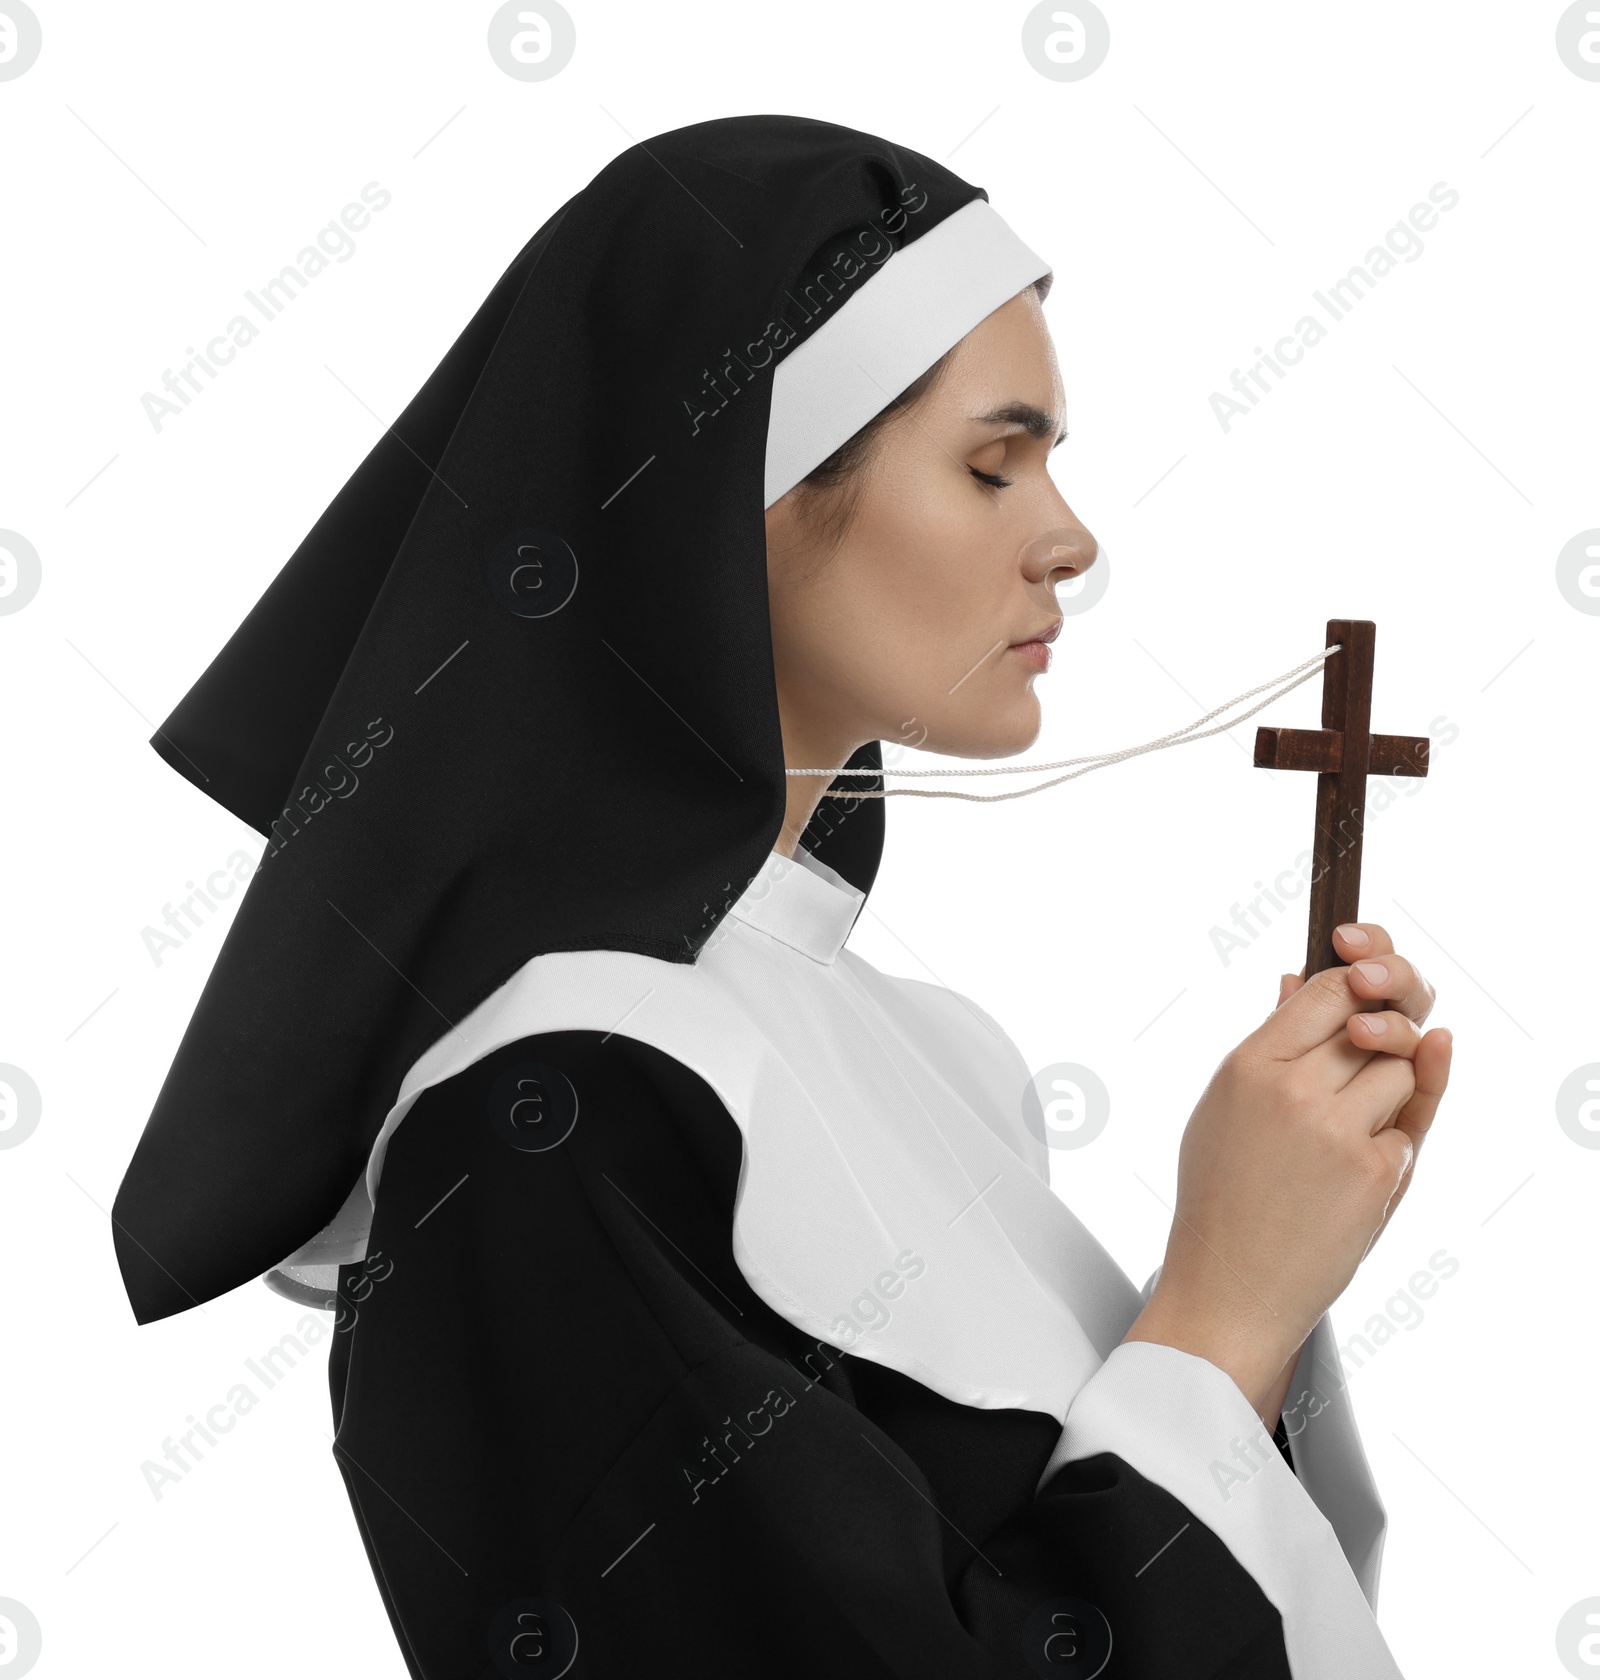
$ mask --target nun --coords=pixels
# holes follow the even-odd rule
[[[139,1323],[185,1311],[253,1279],[329,1313],[334,1456],[408,1672],[419,1680],[535,1675],[999,1680],[1004,1676],[1306,1680],[1399,1675],[1374,1616],[1385,1518],[1356,1429],[1327,1310],[1396,1208],[1446,1080],[1450,1035],[1420,1031],[1434,992],[1375,925],[1340,929],[1345,966],[1282,988],[1276,1010],[1218,1066],[1185,1131],[1172,1239],[1142,1291],[1049,1186],[1049,1148],[1020,1051],[979,1003],[942,986],[882,974],[847,947],[884,847],[885,747],[1003,760],[1034,740],[1062,582],[1093,566],[1097,549],[1046,471],[1064,429],[1062,385],[1041,308],[1053,274],[976,188],[933,160],[865,133],[793,116],[702,122],[630,147],[548,218],[152,742],[173,768],[264,836],[262,856],[122,1182],[114,1209],[116,1257]]]

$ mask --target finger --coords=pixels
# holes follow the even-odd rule
[[[1368,1007],[1370,1001],[1354,992],[1348,977],[1355,971],[1339,966],[1320,971],[1306,980],[1239,1045],[1239,1054],[1277,1061],[1295,1060],[1334,1038],[1348,1045],[1345,1025],[1350,1016]]]
[[[1414,1151],[1404,1136],[1390,1127],[1379,1133],[1379,1139],[1399,1139],[1398,1143],[1379,1144],[1380,1149],[1390,1150],[1389,1168],[1397,1173],[1394,1186],[1386,1202],[1382,1216],[1366,1245],[1360,1258],[1363,1263],[1391,1221],[1395,1212],[1403,1199],[1414,1169]]]
[[[1403,1132],[1411,1141],[1411,1155],[1386,1206],[1383,1219],[1368,1246],[1367,1253],[1392,1219],[1412,1180],[1416,1159],[1431,1125],[1448,1079],[1453,1048],[1453,1035],[1446,1029],[1434,1029],[1425,1036],[1412,1065],[1417,1082],[1414,1094],[1387,1130]]]
[[[1343,1090],[1379,1053],[1407,1061],[1414,1056],[1423,1037],[1415,1022],[1401,1011],[1362,1011],[1352,1014],[1345,1023],[1345,1030],[1305,1054],[1300,1061],[1308,1076],[1315,1077],[1321,1089],[1332,1094]]]
[[[1298,990],[1303,983],[1303,979],[1298,975],[1285,974],[1280,977],[1280,987],[1278,997],[1278,1006],[1284,1002]]]
[[[1374,1058],[1347,1087],[1341,1108],[1352,1124],[1363,1124],[1368,1132],[1371,1150],[1383,1163],[1389,1186],[1382,1214],[1361,1255],[1364,1261],[1404,1194],[1417,1158],[1417,1145],[1410,1134],[1393,1125],[1417,1087],[1411,1063],[1382,1054]]]
[[[1406,1131],[1419,1153],[1432,1124],[1448,1082],[1453,1052],[1453,1035],[1448,1028],[1436,1028],[1424,1035],[1412,1060],[1416,1086],[1413,1094],[1394,1121],[1395,1127]]]
[[[1380,1129],[1373,1139],[1373,1147],[1383,1156],[1393,1172],[1394,1188],[1386,1205],[1384,1217],[1363,1255],[1368,1252],[1403,1195],[1414,1168],[1415,1149],[1408,1135],[1394,1126],[1388,1126]]]
[[[1409,960],[1394,953],[1386,953],[1378,958],[1363,958],[1349,968],[1350,984],[1355,994],[1366,1002],[1379,1001],[1393,1003],[1418,1023],[1425,1021],[1436,1001],[1435,989]]]
[[[1414,1064],[1410,1059],[1387,1056],[1373,1056],[1341,1092],[1334,1112],[1375,1139],[1383,1132],[1395,1129],[1401,1114],[1414,1098],[1417,1086]],[[1416,1139],[1408,1129],[1404,1134],[1407,1144],[1415,1151]],[[1398,1150],[1398,1140],[1389,1139],[1384,1148]]]
[[[1361,1051],[1379,1051],[1397,1056],[1414,1058],[1423,1038],[1422,1030],[1409,1015],[1400,1010],[1361,1011],[1351,1016],[1345,1026],[1350,1043]]]
[[[1363,958],[1384,956],[1394,950],[1392,939],[1385,928],[1378,923],[1340,923],[1334,930],[1334,949],[1347,964]]]

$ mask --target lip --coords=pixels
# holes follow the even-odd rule
[[[1036,635],[1023,641],[1011,644],[1008,651],[1018,654],[1040,673],[1049,672],[1052,654],[1049,644],[1055,640],[1061,628],[1062,619],[1058,616]]]
[[[1036,644],[1047,645],[1055,641],[1060,631],[1063,621],[1061,617],[1057,617],[1049,623],[1048,627],[1031,637],[1011,644],[1011,648],[1021,648]]]

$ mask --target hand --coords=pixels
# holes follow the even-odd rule
[[[1436,1028],[1423,1035],[1419,1030],[1437,998],[1433,987],[1408,963],[1405,969],[1424,991],[1421,1012],[1414,1015],[1406,1002],[1400,1010],[1364,1011],[1352,1015],[1346,1025],[1349,1038],[1358,1048],[1389,1053],[1409,1053],[1389,1040],[1397,1030],[1408,1049],[1417,1082],[1416,1092],[1394,1123],[1410,1135],[1413,1155],[1386,1207],[1384,1217],[1362,1258],[1388,1225],[1410,1185],[1421,1148],[1448,1082],[1454,1036],[1448,1029]],[[1399,959],[1392,963],[1394,944],[1382,925],[1345,924],[1353,930],[1348,937],[1335,929],[1335,949],[1351,962],[1380,961],[1393,970],[1387,983],[1368,979],[1360,968],[1351,968],[1351,987],[1369,1000],[1401,1001]],[[1298,975],[1284,975],[1280,982],[1279,1005],[1305,985],[1303,966]]]
[[[1188,1123],[1180,1150],[1177,1208],[1159,1281],[1126,1339],[1155,1340],[1196,1353],[1226,1369],[1259,1412],[1280,1385],[1281,1373],[1329,1305],[1340,1295],[1402,1198],[1448,1079],[1452,1042],[1447,1029],[1419,1030],[1436,1001],[1433,988],[1375,923],[1335,933],[1335,950],[1349,962],[1378,960],[1389,972],[1380,980],[1353,966],[1329,969],[1306,980],[1285,975],[1275,1012],[1221,1062]]]

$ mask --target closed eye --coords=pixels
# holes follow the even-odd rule
[[[969,471],[981,482],[993,488],[1000,489],[1010,486],[1013,481],[996,474],[984,472],[977,468],[969,466]]]

